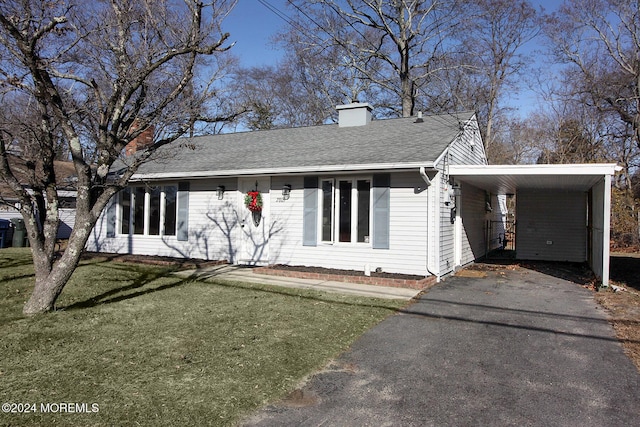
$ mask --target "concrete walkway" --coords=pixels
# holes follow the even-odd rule
[[[382,298],[410,300],[418,295],[421,291],[411,289],[369,285],[347,283],[335,281],[304,279],[266,275],[254,273],[252,268],[226,264],[194,270],[188,270],[175,273],[181,277],[192,277],[201,280],[226,280],[273,285],[294,288],[311,289],[320,291],[337,292],[346,294]]]
[[[602,308],[597,305],[590,291],[570,282],[531,270],[519,269],[487,272],[485,277],[453,277],[432,288],[402,313],[389,318],[367,332],[345,353],[302,384],[289,398],[266,407],[243,422],[250,426],[621,426],[640,426],[640,375],[618,342]]]

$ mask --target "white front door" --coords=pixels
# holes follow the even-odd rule
[[[239,178],[238,184],[239,192],[238,208],[240,220],[240,239],[239,237],[240,251],[239,262],[242,264],[254,265],[261,264],[268,264],[268,255],[269,232],[270,228],[269,219],[269,201],[270,177],[261,177],[259,178]],[[255,191],[259,192],[262,205],[262,209],[258,211],[252,211],[246,205],[245,200],[248,192],[253,192]]]

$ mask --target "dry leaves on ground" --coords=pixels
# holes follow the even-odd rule
[[[606,308],[610,316],[610,320],[616,332],[617,337],[621,341],[626,353],[632,360],[640,372],[640,294],[632,290],[627,289],[623,291],[603,290],[595,294],[595,298],[602,306]]]

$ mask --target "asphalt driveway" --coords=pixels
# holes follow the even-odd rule
[[[451,277],[433,288],[403,313],[390,317],[363,335],[352,348],[311,378],[287,399],[264,408],[246,421],[246,425],[271,426],[640,426],[640,374],[624,353],[606,319],[606,313],[595,302],[590,291],[568,281],[531,270],[521,269],[486,272],[486,277]]]

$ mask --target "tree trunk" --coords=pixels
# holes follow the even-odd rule
[[[48,272],[43,264],[34,261],[35,275],[36,277],[34,289],[29,299],[23,307],[23,313],[27,315],[31,315],[43,313],[55,310],[55,303],[74,271],[79,261],[82,251],[68,247],[60,260],[56,261]],[[73,243],[70,238],[69,244],[76,246],[84,246],[84,242],[80,245],[77,238]]]
[[[414,85],[411,76],[409,62],[409,53],[405,43],[398,48],[401,56],[400,76],[401,88],[402,117],[406,118],[412,116],[414,111],[415,101]]]
[[[44,252],[32,250],[36,278],[33,292],[23,308],[23,314],[28,315],[40,314],[54,310],[57,299],[78,265],[84,247],[96,220],[85,220],[91,215],[78,213],[76,219],[76,224],[69,239],[67,248],[60,259],[52,263],[53,254],[48,255]]]
[[[23,314],[32,315],[53,311],[55,307],[55,302],[60,294],[65,283],[58,281],[57,283],[53,282],[47,277],[43,279],[36,279],[35,286],[29,299],[25,304],[23,308]]]

